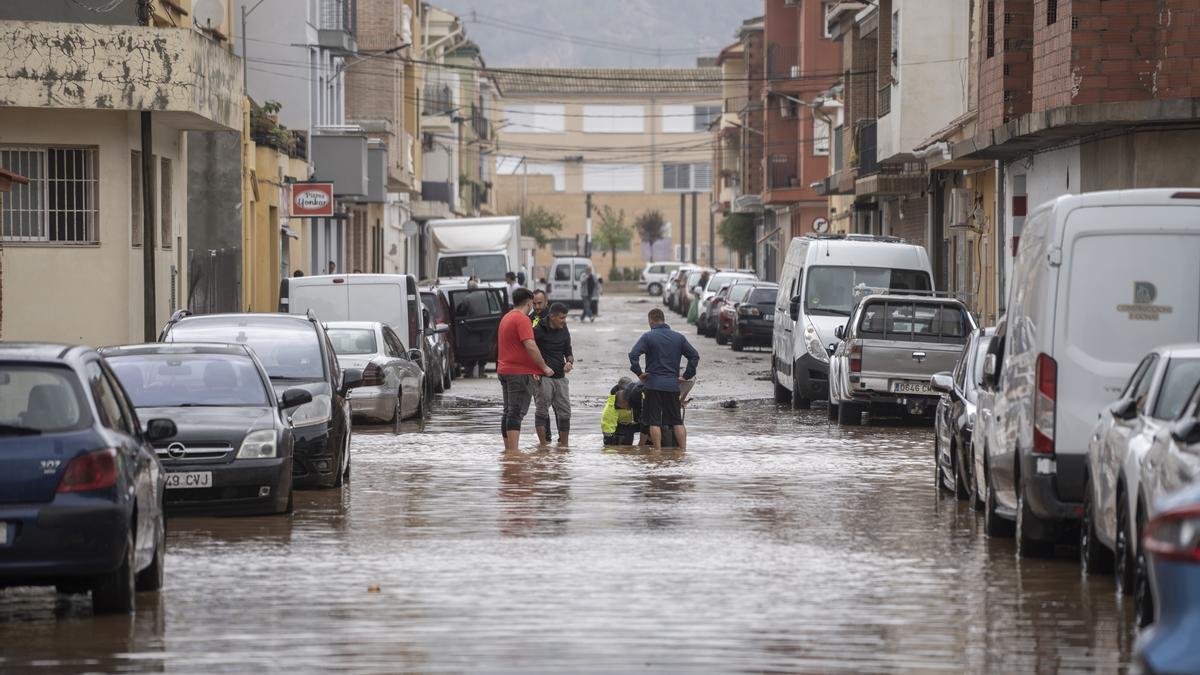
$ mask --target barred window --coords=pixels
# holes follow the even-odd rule
[[[1057,0],[1048,0],[1047,7],[1047,25],[1051,25],[1057,22],[1058,12],[1058,4]]]
[[[4,242],[83,244],[97,243],[98,180],[97,148],[35,147],[0,147],[0,167],[29,178],[29,185],[14,185],[3,205],[1,231]]]

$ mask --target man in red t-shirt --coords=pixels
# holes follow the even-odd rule
[[[526,289],[518,288],[512,294],[513,309],[504,316],[499,326],[498,339],[498,358],[497,373],[502,387],[503,401],[502,431],[506,450],[513,451],[518,449],[521,424],[535,395],[538,378],[543,375],[554,375],[554,370],[547,366],[536,344],[530,316],[533,294]]]

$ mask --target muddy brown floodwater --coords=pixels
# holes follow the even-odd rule
[[[426,424],[406,423],[399,429],[356,429],[352,479],[344,490],[298,492],[294,517],[171,519],[165,589],[141,596],[135,617],[92,617],[86,598],[57,596],[49,589],[0,590],[0,671],[310,672],[487,671],[957,671],[1032,672],[1125,670],[1133,638],[1132,618],[1107,577],[1083,580],[1071,550],[1052,560],[1017,562],[1011,540],[988,540],[977,515],[961,503],[934,495],[930,428],[877,422],[848,430],[827,423],[823,409],[800,413],[771,404],[767,352],[737,354],[694,336],[703,356],[687,451],[603,450],[598,427],[601,398],[627,367],[624,355],[654,303],[642,298],[606,298],[598,322],[572,328],[580,364],[572,379],[575,416],[571,449],[539,449],[530,441],[516,454],[501,450],[496,379],[457,381]]]

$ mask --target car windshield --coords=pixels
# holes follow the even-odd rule
[[[861,313],[859,331],[862,336],[877,339],[932,341],[955,343],[965,343],[970,326],[965,310],[958,306],[897,300],[878,300],[866,305]]]
[[[78,380],[72,370],[59,366],[0,363],[0,436],[33,435],[74,431],[86,428],[92,421]]]
[[[806,311],[818,314],[849,316],[858,299],[871,292],[885,289],[896,291],[931,291],[929,275],[925,271],[871,267],[816,266],[810,269],[807,279],[805,305]]]
[[[731,288],[729,297],[730,303],[739,303],[744,301],[749,295],[752,290],[752,287],[748,285],[736,285]]]
[[[982,381],[983,377],[984,365],[992,340],[991,336],[986,336],[980,338],[976,347],[970,380],[967,384],[970,389],[975,389]]]
[[[478,318],[499,315],[503,313],[495,292],[483,288],[464,291],[451,292],[451,301],[455,308],[455,314],[457,318],[462,319]]]
[[[1167,366],[1158,398],[1156,402],[1153,417],[1164,420],[1175,420],[1181,415],[1190,396],[1200,382],[1200,359],[1185,359],[1173,358]]]
[[[365,328],[358,329],[329,327],[327,332],[335,352],[338,356],[349,355],[370,355],[378,353],[376,335],[374,330]]]
[[[748,301],[754,304],[765,304],[774,305],[777,299],[778,288],[755,288]]]
[[[167,339],[173,342],[211,342],[244,344],[253,349],[272,379],[319,380],[324,379],[324,366],[318,334],[306,321],[290,320],[197,317],[175,324],[169,331]]]
[[[506,256],[502,254],[485,254],[481,255],[456,256],[444,258],[438,261],[438,277],[476,277],[482,281],[504,281],[508,269]]]
[[[139,408],[154,407],[220,406],[225,407],[264,407],[270,405],[267,389],[253,361],[245,356],[217,354],[132,354],[111,356],[107,360],[135,406]]]
[[[710,278],[706,291],[714,292],[720,289],[724,285],[733,283],[737,280],[748,279],[746,275],[726,274],[722,274],[718,273]]]
[[[441,313],[441,307],[434,293],[431,292],[421,293],[421,299],[422,303],[428,311],[430,315],[435,323],[447,323],[446,318]]]

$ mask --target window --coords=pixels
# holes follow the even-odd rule
[[[175,407],[184,405],[246,407],[264,407],[268,405],[268,392],[253,361],[247,357],[221,354],[152,354],[118,356],[108,361],[117,378],[136,407]]]
[[[710,124],[720,117],[721,111],[721,105],[690,105],[675,104],[662,106],[662,128],[664,133],[686,133],[707,132]]]
[[[505,108],[505,133],[562,133],[565,129],[565,106],[558,104],[508,104]]]
[[[163,249],[172,249],[173,237],[172,184],[172,159],[161,158],[159,175],[160,189],[160,196],[159,211],[161,239],[160,244]]]
[[[701,132],[707,132],[711,124],[715,122],[720,117],[721,111],[721,107],[717,105],[697,105],[694,109],[694,131]]]
[[[888,301],[872,303],[863,310],[859,328],[860,333],[865,337],[882,335],[883,339],[903,339],[919,341],[938,341],[956,343],[964,343],[969,325],[964,311],[956,307],[917,303]]]
[[[378,351],[375,330],[367,328],[356,329],[331,327],[326,331],[334,350],[339,356],[360,355],[375,355]]]
[[[644,129],[645,110],[643,106],[637,105],[584,105],[583,110],[583,131],[587,133],[642,133]]]
[[[1058,4],[1057,0],[1047,0],[1047,25],[1051,25],[1057,22]]]
[[[92,361],[86,364],[85,368],[88,378],[88,383],[93,395],[103,425],[110,429],[128,434],[132,431],[122,412],[116,393],[96,362]]]
[[[663,191],[706,191],[712,189],[712,176],[711,165],[704,163],[663,163]]]
[[[263,319],[195,317],[174,325],[169,331],[166,339],[170,342],[218,342],[242,344],[254,350],[271,379],[323,380],[325,367],[319,337],[310,324],[295,320]]]
[[[828,119],[822,119],[814,114],[813,119],[813,154],[816,156],[828,156],[830,153],[830,123]]]
[[[918,270],[892,269],[887,268],[823,266],[810,268],[806,284],[806,311],[820,315],[848,316],[860,297],[876,289],[930,291],[931,287],[928,274]]]
[[[137,247],[143,246],[143,205],[142,182],[141,153],[137,151],[131,151],[131,171],[130,175],[131,185],[131,216],[130,229],[132,246]]]
[[[1200,359],[1172,359],[1167,366],[1162,384],[1155,405],[1154,417],[1161,420],[1175,420],[1180,417],[1190,396],[1200,382]]]
[[[583,165],[583,191],[588,192],[645,192],[644,166],[639,164],[589,163]]]
[[[1145,405],[1149,390],[1153,380],[1154,369],[1158,360],[1158,355],[1152,355],[1148,363],[1145,371],[1135,388],[1127,395],[1135,401],[1136,409],[1140,412],[1145,412]]]
[[[563,163],[550,161],[532,161],[526,160],[526,164],[522,164],[522,157],[498,156],[496,162],[496,175],[515,175],[522,176],[527,172],[529,176],[544,175],[552,176],[554,180],[554,190],[560,192],[565,190],[565,169]]]
[[[0,367],[0,425],[31,428],[44,433],[53,433],[79,430],[87,427],[91,420],[86,403],[81,397],[82,393],[74,372],[65,367],[8,363]]]
[[[995,0],[987,0],[986,31],[986,35],[985,39],[986,45],[986,56],[991,59],[995,54],[995,18],[996,13]]]
[[[29,185],[12,185],[11,194],[4,200],[2,215],[2,235],[5,242],[23,242],[73,244],[97,243],[98,228],[97,224],[98,184],[97,149],[54,147],[39,148],[25,147],[0,148],[0,167],[29,178]]]

